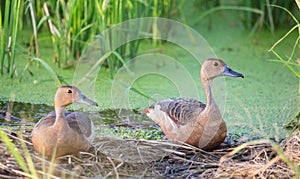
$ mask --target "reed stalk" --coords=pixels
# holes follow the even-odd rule
[[[30,47],[34,46],[35,56],[38,57],[40,56],[39,53],[38,36],[38,32],[37,30],[36,17],[35,12],[33,8],[33,5],[31,1],[28,1],[28,3],[30,14],[33,30],[33,35],[34,45],[31,44]]]

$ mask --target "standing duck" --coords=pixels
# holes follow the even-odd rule
[[[243,74],[234,71],[230,68],[220,59],[210,58],[203,63],[200,74],[202,83],[206,97],[206,104],[194,99],[173,98],[154,103],[152,106],[144,110],[144,113],[158,124],[168,139],[180,141],[206,150],[212,149],[220,145],[225,139],[227,132],[226,126],[219,109],[212,95],[212,83],[213,79],[219,76],[241,77],[244,78]]]
[[[60,86],[57,90],[54,100],[54,104],[55,112],[51,112],[45,117],[40,120],[34,127],[32,133],[32,142],[36,150],[41,154],[45,154],[46,157],[50,158],[55,154],[55,158],[66,155],[75,154],[79,153],[81,151],[87,151],[91,146],[91,144],[94,138],[94,126],[92,121],[88,117],[88,116],[81,112],[66,112],[65,107],[73,103],[85,103],[83,104],[98,106],[97,103],[89,99],[81,93],[79,89],[73,86]]]

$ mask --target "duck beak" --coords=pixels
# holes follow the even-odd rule
[[[222,74],[222,75],[226,76],[235,77],[240,77],[244,78],[244,75],[235,71],[234,71],[229,67],[226,65],[224,68],[224,70]]]
[[[81,103],[89,105],[98,106],[98,104],[94,101],[86,97],[85,95],[81,94],[80,94],[79,98],[74,102]]]

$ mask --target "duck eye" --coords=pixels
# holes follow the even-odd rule
[[[68,93],[72,93],[72,90],[69,89],[67,92]]]
[[[219,65],[218,62],[213,62],[215,63],[212,65],[217,66]]]

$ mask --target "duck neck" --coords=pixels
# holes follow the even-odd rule
[[[65,106],[60,106],[54,105],[55,109],[56,119],[54,125],[57,125],[61,123],[66,123],[65,116]]]
[[[214,109],[218,109],[218,108],[213,97],[212,90],[212,81],[214,80],[210,79],[202,79],[202,84],[205,92],[206,98],[206,105],[205,112],[210,112]]]

